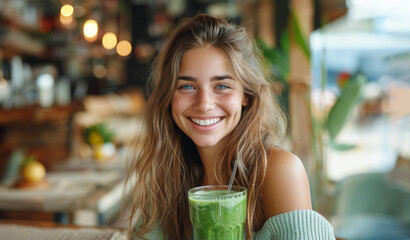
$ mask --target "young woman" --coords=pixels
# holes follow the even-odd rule
[[[234,161],[238,158],[240,164],[233,184],[247,187],[248,193],[247,219],[245,226],[247,239],[333,239],[333,230],[330,224],[320,215],[312,210],[308,179],[300,159],[289,152],[278,147],[285,133],[286,128],[283,114],[275,99],[270,82],[265,79],[254,40],[244,27],[235,25],[223,20],[204,15],[198,15],[178,27],[167,41],[155,60],[152,78],[153,90],[146,107],[145,124],[145,134],[138,139],[140,148],[133,161],[133,165],[129,172],[128,179],[135,178],[134,198],[131,219],[137,218],[137,224],[132,227],[133,237],[145,237],[153,239],[192,239],[192,229],[189,216],[189,205],[187,193],[190,188],[203,185],[227,185],[231,176]]]

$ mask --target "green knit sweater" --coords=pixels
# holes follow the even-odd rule
[[[297,211],[288,212],[269,218],[264,224],[261,230],[253,234],[254,239],[259,240],[271,239],[286,240],[331,240],[335,239],[332,225],[322,216],[318,213],[312,210],[295,210]]]
[[[332,225],[322,216],[318,213],[312,210],[296,210],[271,217],[264,224],[262,228],[257,232],[253,233],[253,239],[258,240],[333,240],[335,239]],[[156,240],[163,239],[162,231],[157,225],[154,229],[143,237],[147,239]]]

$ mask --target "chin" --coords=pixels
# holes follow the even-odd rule
[[[195,140],[194,142],[197,147],[212,147],[218,144],[218,141],[212,140],[208,141],[204,141],[204,139],[199,139],[201,140]]]

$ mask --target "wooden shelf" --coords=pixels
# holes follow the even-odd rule
[[[28,55],[41,58],[45,56],[46,50],[45,46],[37,40],[16,32],[17,33],[12,33],[6,35],[2,40],[0,46],[3,50],[3,54],[5,58],[9,59],[16,55]]]
[[[73,102],[69,105],[65,106],[53,106],[49,108],[45,108],[35,105],[8,110],[0,109],[0,124],[21,123],[29,123],[52,122],[65,121],[69,119],[75,111],[79,111],[84,109],[82,102]]]
[[[27,24],[21,21],[16,17],[18,16],[12,16],[12,13],[5,12],[4,10],[0,9],[0,21],[2,24],[10,26],[12,28],[19,29],[20,31],[31,32],[38,32],[40,29],[38,25],[39,24]]]
[[[13,16],[13,12],[8,12],[4,9],[0,9],[0,22],[2,33],[2,37],[0,34],[0,46],[4,58],[9,59],[17,55],[25,55],[42,58],[44,57],[46,48],[44,44],[40,40],[34,36],[39,34],[40,32],[39,24],[37,23],[29,24],[21,21],[18,15]]]

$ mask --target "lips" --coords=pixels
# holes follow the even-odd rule
[[[202,126],[207,126],[215,124],[219,122],[222,118],[220,117],[215,118],[201,119],[190,117],[189,119],[196,124]]]

